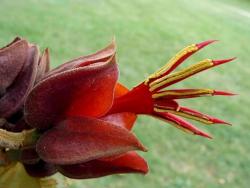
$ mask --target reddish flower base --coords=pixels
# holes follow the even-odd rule
[[[168,63],[134,88],[130,90],[118,82],[118,67],[116,61],[116,47],[114,41],[105,48],[91,55],[83,56],[65,63],[53,70],[49,70],[49,52],[47,48],[41,56],[36,45],[28,43],[25,39],[16,38],[13,42],[0,50],[0,118],[4,120],[0,122],[2,130],[9,134],[29,129],[35,130],[37,138],[29,145],[16,150],[20,153],[18,160],[22,162],[29,176],[40,177],[49,176],[58,171],[65,176],[78,179],[95,178],[120,173],[138,173],[147,174],[148,166],[145,160],[134,151],[136,150],[147,151],[133,133],[132,128],[138,114],[145,114],[162,120],[186,132],[210,138],[210,135],[200,130],[182,118],[192,119],[207,124],[230,124],[224,121],[180,105],[178,100],[206,96],[215,96],[219,95],[228,96],[234,95],[232,93],[210,89],[166,89],[170,86],[207,69],[229,62],[235,59],[216,60],[206,59],[184,69],[174,70],[189,57],[201,49],[216,41],[212,40],[191,45],[178,52]],[[3,146],[5,153],[8,148]]]

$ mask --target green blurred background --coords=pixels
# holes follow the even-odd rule
[[[220,118],[231,122],[234,126],[230,127],[219,125],[205,127],[198,123],[194,122],[197,126],[211,133],[215,139],[210,140],[196,136],[188,135],[166,124],[148,117],[140,117],[134,130],[140,139],[148,148],[149,152],[141,154],[147,159],[150,166],[150,172],[147,176],[135,175],[120,175],[107,177],[99,179],[72,181],[71,188],[99,187],[116,188],[140,187],[179,188],[215,188],[219,187],[242,188],[250,187],[250,138],[249,111],[250,101],[249,97],[250,83],[249,79],[250,69],[250,0],[159,0],[129,0],[125,1],[111,0],[46,0],[42,1],[34,0],[20,1],[0,0],[0,45],[4,45],[10,41],[17,35],[24,37],[31,41],[40,45],[43,50],[46,46],[50,48],[53,67],[73,58],[93,52],[105,46],[115,35],[118,46],[118,59],[120,70],[120,81],[131,88],[144,79],[148,75],[161,66],[173,55],[184,46],[210,39],[217,39],[221,41],[209,47],[187,61],[186,65],[207,58],[219,59],[235,56],[239,58],[234,62],[200,74],[177,85],[178,87],[213,88],[232,91],[241,95],[232,98],[224,97],[208,97],[183,101],[184,104]]]

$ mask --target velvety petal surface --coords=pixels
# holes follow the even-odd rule
[[[56,122],[66,117],[75,116],[84,116],[99,117],[105,114],[110,108],[113,102],[115,84],[118,78],[118,71],[114,56],[112,58],[102,63],[97,63],[63,72],[52,76],[42,81],[32,90],[27,99],[25,105],[25,116],[26,120],[31,126],[44,129],[49,127]]]
[[[17,76],[21,70],[27,58],[28,52],[28,42],[25,40],[24,40],[19,39],[15,40],[5,47],[1,49],[0,50],[0,96],[4,94],[5,93],[7,88],[12,84]]]
[[[101,50],[97,51],[96,53],[85,56],[82,56],[78,58],[72,60],[65,63],[50,71],[45,77],[48,77],[52,75],[57,73],[66,71],[71,69],[85,66],[96,63],[101,62],[107,61],[109,59],[113,56],[114,56],[116,52],[116,47],[114,39],[109,45]]]
[[[124,113],[120,113],[110,114],[101,118],[102,120],[106,121],[115,125],[121,126],[129,130],[131,130],[137,118],[137,115],[133,113],[127,112],[122,112]]]
[[[90,118],[71,118],[62,122],[58,125],[49,130],[43,134],[40,138],[37,143],[37,151],[40,157],[44,160],[50,163],[59,164],[75,164],[90,161],[95,159],[117,155],[133,150],[140,150],[144,151],[146,150],[143,146],[137,139],[133,133],[124,128],[98,119]]]
[[[37,47],[33,45],[29,45],[28,54],[27,58],[24,65],[23,65],[22,69],[19,73],[15,81],[7,90],[5,95],[0,98],[0,116],[3,117],[8,117],[19,110],[23,105],[23,103],[27,95],[31,89],[34,83],[36,75],[38,62],[39,54],[39,52]]]
[[[146,174],[148,171],[148,166],[146,161],[140,156],[135,152],[127,152],[127,153],[120,156],[114,159],[93,160],[88,162],[79,164],[71,165],[62,165],[57,167],[58,171],[69,178],[80,179],[96,178],[114,174],[129,173],[139,173]]]

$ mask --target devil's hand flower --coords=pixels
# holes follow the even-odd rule
[[[109,113],[115,113],[125,111],[132,112],[138,114],[146,114],[163,120],[174,126],[183,130],[183,131],[198,135],[211,138],[210,135],[200,130],[185,120],[179,117],[179,116],[201,122],[205,124],[229,124],[229,123],[205,114],[203,114],[195,110],[182,106],[177,103],[177,99],[183,99],[207,96],[222,95],[229,96],[234,94],[228,92],[210,89],[167,89],[167,87],[179,82],[200,72],[205,70],[234,60],[235,58],[220,60],[205,59],[184,69],[174,72],[173,71],[190,56],[204,47],[216,41],[214,39],[197,44],[190,45],[179,52],[163,67],[148,77],[145,81],[134,88],[126,94],[116,99]]]
[[[48,72],[48,53],[40,58],[40,62],[45,63],[38,63],[37,76],[31,79],[34,86],[31,90],[27,90],[29,94],[23,94],[25,100],[23,113],[24,123],[34,130],[39,133],[39,139],[31,147],[22,149],[19,159],[24,165],[27,172],[32,176],[39,177],[48,176],[58,171],[67,177],[80,179],[93,178],[119,173],[148,173],[148,167],[146,161],[134,151],[136,150],[147,151],[132,132],[132,128],[138,114],[145,114],[158,118],[187,132],[207,137],[211,137],[180,117],[189,118],[207,124],[213,124],[217,123],[228,124],[226,122],[178,104],[179,99],[218,95],[233,95],[227,92],[209,89],[168,89],[166,88],[199,72],[233,60],[234,59],[218,60],[207,59],[181,70],[173,72],[180,64],[193,54],[214,41],[208,41],[186,47],[171,59],[168,63],[137,86],[130,90],[118,82],[118,69],[116,61],[116,51],[114,40],[110,45],[94,54],[78,58],[65,63],[58,67]],[[7,69],[13,71],[12,76],[7,79],[1,78],[1,93],[2,97],[8,94],[8,89],[18,73],[18,67]],[[13,114],[15,110],[7,114]],[[4,118],[9,117],[1,115]]]

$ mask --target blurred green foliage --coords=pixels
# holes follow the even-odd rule
[[[200,123],[193,122],[198,126],[212,134],[215,139],[211,140],[185,134],[165,123],[160,122],[149,117],[140,117],[135,128],[136,133],[140,139],[148,148],[149,152],[143,154],[150,166],[150,173],[144,177],[139,175],[119,175],[98,179],[74,181],[70,187],[74,188],[95,187],[115,188],[140,187],[149,188],[153,187],[184,188],[205,188],[234,187],[247,188],[250,183],[250,126],[249,122],[250,112],[249,108],[250,72],[250,2],[246,0],[202,0],[155,0],[129,0],[125,1],[111,0],[46,0],[42,1],[34,0],[0,0],[0,41],[1,47],[18,35],[40,45],[42,49],[46,47],[50,48],[53,67],[62,63],[72,58],[94,52],[104,46],[115,36],[118,44],[118,59],[120,70],[120,81],[131,88],[162,65],[181,48],[189,44],[209,39],[217,39],[221,41],[205,49],[190,59],[184,66],[206,58],[218,59],[237,56],[239,58],[233,63],[213,69],[187,80],[175,87],[210,88],[229,90],[241,95],[232,98],[222,97],[209,97],[184,101],[184,104],[220,118],[232,122],[232,127],[217,125],[210,127],[202,127]]]

